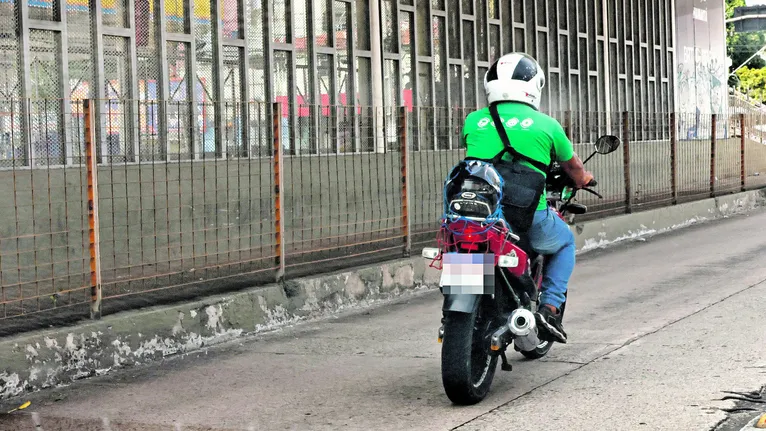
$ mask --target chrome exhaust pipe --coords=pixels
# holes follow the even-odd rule
[[[514,344],[519,350],[527,352],[535,349],[540,343],[538,336],[538,331],[534,314],[530,311],[526,309],[517,309],[511,314],[508,325],[510,330],[514,335]]]

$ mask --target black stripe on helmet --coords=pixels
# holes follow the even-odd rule
[[[512,75],[512,79],[516,80],[529,81],[533,78],[538,74],[538,69],[535,61],[528,56],[524,54],[517,64]]]
[[[487,82],[490,82],[498,79],[497,68],[497,67],[499,60],[496,60],[490,67],[487,73],[486,78]]]

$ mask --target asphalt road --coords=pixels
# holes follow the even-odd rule
[[[555,346],[547,358],[530,362],[512,353],[513,373],[498,371],[490,397],[475,407],[455,407],[444,397],[440,377],[440,345],[435,341],[440,318],[440,295],[436,292],[409,298],[372,310],[311,323],[166,362],[157,366],[141,367],[33,395],[32,410],[43,429],[104,429],[101,418],[108,417],[111,430],[195,429],[226,430],[326,429],[421,430],[711,430],[724,420],[736,401],[723,399],[729,391],[758,391],[766,380],[766,212],[707,224],[581,256],[572,282],[566,324],[571,342]],[[30,412],[0,419],[0,429],[33,429]]]

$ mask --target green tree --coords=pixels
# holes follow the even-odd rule
[[[744,67],[739,70],[736,73],[739,79],[740,86],[743,92],[758,100],[763,101],[766,94],[766,68],[756,68]]]
[[[726,15],[726,19],[732,17],[734,13],[734,9],[738,7],[742,7],[746,6],[746,1],[744,0],[727,0],[725,8],[726,7],[725,11]]]
[[[740,66],[751,56],[766,44],[766,32],[762,31],[747,33],[735,33],[733,24],[727,25],[727,54],[732,60],[731,70]],[[735,7],[745,7],[745,0],[726,0],[726,19],[733,17]],[[758,69],[766,66],[766,62],[760,56],[756,56],[746,64],[749,67]]]

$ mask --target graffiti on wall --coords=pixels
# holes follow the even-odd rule
[[[726,76],[726,66],[725,59],[720,55],[715,55],[711,50],[699,47],[684,46],[682,56],[678,66],[677,79],[677,86],[680,100],[678,105],[681,112],[694,112],[698,110],[702,113],[722,113],[726,108],[727,97]]]
[[[710,121],[704,121],[711,113],[722,114],[728,111],[727,67],[725,41],[724,7],[723,0],[677,0],[676,5],[677,48],[679,53],[676,76],[677,101],[676,105],[681,113],[696,114],[692,116],[682,116],[685,120],[684,124],[679,124],[681,136],[686,135],[689,139],[704,138],[710,135]]]

